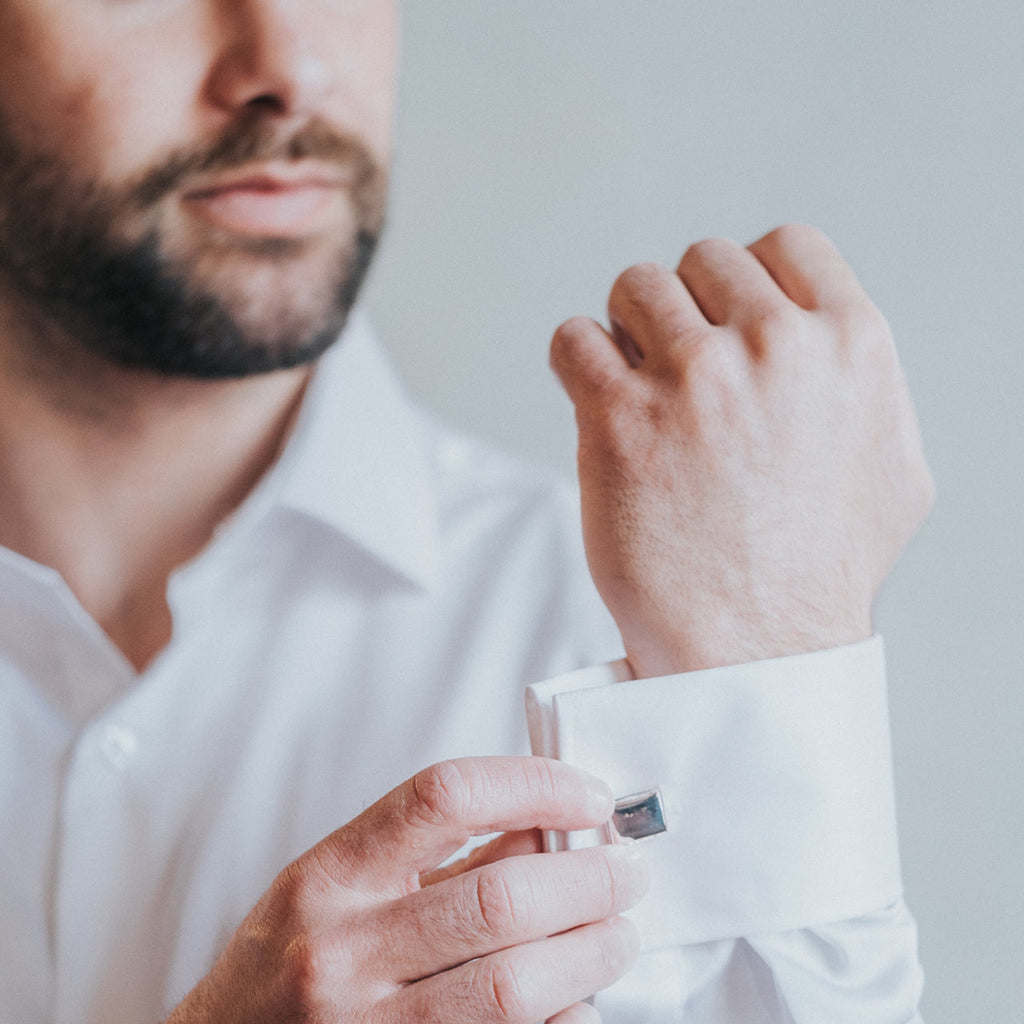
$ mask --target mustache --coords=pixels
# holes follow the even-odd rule
[[[151,206],[198,174],[233,170],[254,162],[286,161],[293,162],[305,159],[315,159],[354,171],[356,195],[382,176],[382,171],[364,144],[354,136],[336,131],[320,118],[315,118],[293,134],[283,139],[279,130],[262,115],[257,114],[231,126],[213,144],[174,151],[161,163],[145,173],[130,191],[134,201],[141,209]]]

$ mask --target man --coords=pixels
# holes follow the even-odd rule
[[[610,330],[576,319],[555,333],[551,359],[577,408],[586,557],[627,656],[613,683],[598,671],[535,690],[537,745],[565,760],[497,756],[520,751],[522,685],[620,653],[575,549],[572,508],[557,488],[429,422],[404,402],[352,305],[383,217],[398,16],[390,0],[132,0],[126,3],[7,0],[0,11],[0,761],[4,812],[0,1018],[24,1022],[441,1021],[592,1022],[599,1006],[610,1021],[912,1021],[920,989],[912,923],[899,896],[877,641],[871,640],[871,599],[931,501],[931,486],[888,331],[829,242],[809,228],[780,229],[747,249],[720,240],[691,247],[676,273],[648,265],[626,271],[610,295]],[[559,835],[606,829],[615,798],[630,798],[634,781],[661,803],[648,839],[593,846]],[[500,834],[462,860],[448,861],[470,837]],[[539,829],[570,849],[541,854]]]

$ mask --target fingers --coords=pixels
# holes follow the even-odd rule
[[[639,949],[639,937],[632,923],[622,918],[614,918],[528,944],[504,950],[403,988],[395,997],[396,1018],[414,1020],[427,1024],[529,1024],[554,1017],[572,1006],[572,1021],[587,1020],[574,1005],[618,979],[634,961]]]
[[[482,846],[475,848],[466,856],[454,862],[421,875],[420,881],[421,887],[427,887],[477,868],[512,857],[541,852],[543,848],[542,834],[537,829],[528,831],[504,833]]]
[[[419,879],[455,852],[471,837],[496,832],[536,829],[574,830],[594,827],[606,821],[613,811],[613,798],[606,785],[565,763],[537,758],[494,758],[465,759],[440,763],[415,775],[308,853],[313,869],[324,872],[334,883],[378,893],[405,894],[419,888]]]
[[[547,1024],[601,1024],[602,1018],[594,1006],[586,1003],[578,1003],[548,1019]]]
[[[679,276],[657,263],[643,263],[627,269],[616,281],[609,297],[608,310],[613,332],[629,337],[645,359],[656,359],[661,346],[691,340],[695,334],[707,329],[707,322],[693,296]]]
[[[647,890],[650,874],[641,856],[626,844],[563,853],[515,857],[458,876],[392,903],[369,927],[370,958],[386,962],[396,984],[435,974],[475,958],[608,918],[634,906]]]
[[[743,341],[754,354],[763,353],[768,343],[786,339],[800,330],[802,311],[830,311],[840,315],[869,302],[855,275],[831,241],[817,229],[803,225],[789,225],[776,229],[746,248],[726,239],[707,239],[688,248],[675,272],[650,262],[629,268],[615,282],[609,300],[610,332],[584,317],[570,320],[556,331],[551,348],[551,364],[574,403],[632,379],[629,371],[643,365],[657,372],[666,361],[686,360],[686,345],[713,339],[715,326],[733,329],[716,337],[715,344],[726,344],[729,337]]]
[[[668,347],[694,339],[697,333],[709,326],[696,303],[679,278],[666,268],[651,262],[629,268],[617,279],[609,300],[610,332],[587,318],[573,318],[558,328],[552,340],[550,362],[570,398],[577,406],[594,393],[613,390],[629,379],[630,371],[642,365],[657,369],[663,351]]]
[[[768,271],[750,250],[726,239],[709,239],[690,246],[680,261],[677,273],[709,322],[717,326],[729,325],[744,329],[787,301]]]
[[[828,237],[817,229],[806,225],[786,225],[771,232],[751,245],[748,249],[766,269],[789,299],[806,310],[819,310],[828,308],[845,309],[852,301],[865,302],[867,297],[853,271]]]
[[[572,402],[578,406],[591,392],[606,390],[615,387],[629,370],[631,362],[617,345],[611,334],[594,321],[583,317],[576,317],[562,324],[553,335],[550,350],[550,364]],[[633,359],[641,358],[634,352]]]

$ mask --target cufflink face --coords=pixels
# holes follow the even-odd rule
[[[630,839],[641,839],[667,831],[661,794],[658,789],[636,794],[617,800],[612,821],[619,835]]]

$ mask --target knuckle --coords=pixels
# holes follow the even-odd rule
[[[483,870],[477,876],[474,888],[475,906],[481,923],[486,932],[495,937],[507,938],[516,934],[520,931],[524,914],[517,905],[515,897],[515,887],[506,865],[497,865]]]
[[[619,945],[607,940],[603,940],[595,943],[590,953],[590,966],[595,976],[605,981],[613,980],[621,974],[625,958]]]
[[[470,784],[462,768],[453,761],[442,761],[416,774],[413,778],[413,790],[416,802],[416,814],[427,823],[434,825],[462,819],[470,803]]]
[[[329,956],[322,943],[309,936],[303,936],[290,942],[282,959],[282,984],[288,1002],[295,1010],[301,1019],[318,1016],[320,1009],[327,1005],[331,987],[328,964]]]
[[[609,367],[607,360],[601,358],[601,351],[608,343],[604,330],[593,321],[580,316],[562,324],[554,333],[549,350],[549,365],[570,392],[578,411],[590,415],[607,403],[621,401],[628,392],[628,383],[624,375]],[[595,401],[587,401],[592,395]]]
[[[619,321],[630,321],[635,311],[649,305],[655,297],[661,294],[672,272],[656,262],[642,262],[629,267],[616,278],[609,295],[608,307],[612,318]]]
[[[587,336],[593,331],[595,324],[593,320],[587,316],[577,315],[569,318],[559,325],[554,333],[555,337],[567,342],[571,342]]]
[[[609,914],[617,907],[628,903],[628,893],[629,887],[622,876],[621,871],[616,869],[607,856],[600,857],[597,866],[599,877],[595,888],[605,896],[605,909]]]
[[[528,757],[521,762],[525,781],[530,790],[546,802],[558,800],[564,791],[564,771],[561,763],[547,758],[539,757]]]
[[[618,918],[616,928],[602,928],[601,937],[594,952],[595,962],[600,967],[603,977],[610,982],[620,976],[633,960],[640,949],[640,936],[636,927],[629,919]]]
[[[680,262],[680,268],[685,269],[689,267],[701,266],[719,262],[723,255],[730,253],[737,247],[736,243],[729,239],[718,237],[711,237],[699,240],[689,245],[684,252]]]
[[[765,235],[757,244],[762,250],[782,256],[799,251],[815,248],[834,247],[830,238],[818,227],[804,223],[787,223],[778,226]]]
[[[498,1024],[511,1024],[528,1019],[526,997],[521,979],[514,966],[506,956],[498,955],[487,960],[486,977],[486,997],[491,1009],[490,1017]]]
[[[765,244],[783,250],[790,249],[795,245],[812,239],[816,240],[824,236],[821,231],[812,225],[791,222],[779,225],[766,234],[763,240]]]
[[[643,293],[662,282],[667,272],[664,267],[654,261],[646,261],[632,265],[620,273],[613,284],[612,295],[619,295],[628,296],[637,293]]]
[[[581,350],[586,346],[593,328],[593,322],[586,317],[578,316],[565,321],[553,333],[550,349],[550,359],[553,366],[571,365],[577,362]]]

